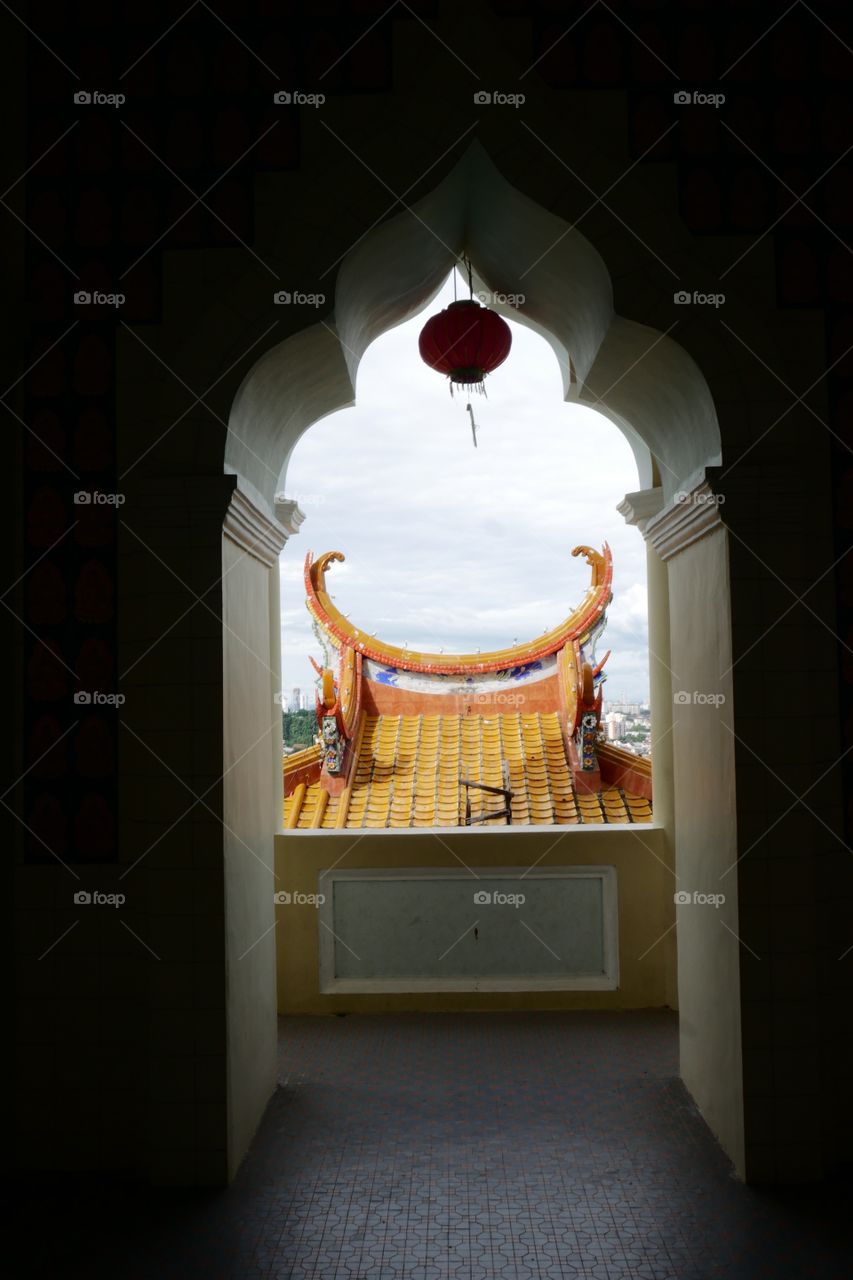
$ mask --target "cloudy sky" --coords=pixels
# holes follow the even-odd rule
[[[330,568],[326,580],[338,606],[356,625],[386,641],[419,649],[476,652],[532,638],[561,621],[580,599],[589,582],[589,567],[569,554],[575,545],[610,543],[614,559],[614,597],[597,656],[611,648],[605,699],[645,700],[648,696],[647,603],[644,542],[614,509],[625,493],[640,488],[631,449],[618,429],[592,410],[564,403],[557,360],[544,338],[512,322],[513,346],[507,361],[487,379],[488,398],[471,397],[478,428],[478,448],[473,447],[465,393],[451,397],[446,379],[421,363],[417,337],[428,316],[454,299],[451,279],[427,312],[385,334],[368,349],[359,367],[356,406],[323,418],[304,435],[293,452],[284,490],[307,515],[298,535],[289,539],[281,558],[283,688],[311,688],[315,677],[307,656],[321,657],[304,602],[302,575],[305,552],[343,551],[347,562]]]

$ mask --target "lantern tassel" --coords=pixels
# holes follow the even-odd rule
[[[449,387],[451,396],[454,397],[454,387],[456,386],[464,390],[469,393],[473,393],[481,395],[487,398],[487,393],[484,381],[476,382],[456,383],[451,379],[449,379]]]

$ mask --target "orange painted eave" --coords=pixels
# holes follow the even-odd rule
[[[305,569],[306,604],[315,620],[341,644],[352,648],[365,657],[399,669],[432,674],[476,674],[526,665],[557,652],[567,641],[581,639],[602,616],[611,599],[612,558],[609,546],[605,542],[603,552],[605,569],[602,581],[589,587],[579,606],[560,624],[538,639],[499,650],[476,654],[440,654],[403,649],[375,639],[351,624],[334,605],[324,587],[325,569],[331,561],[345,559],[341,553],[328,553],[313,563],[311,552],[306,556]]]

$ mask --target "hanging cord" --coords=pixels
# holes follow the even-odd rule
[[[465,406],[470,417],[474,447],[477,448],[477,425],[475,421],[471,403],[470,402]]]
[[[456,279],[457,269],[461,266],[467,274],[469,291],[469,300],[473,302],[473,270],[471,261],[467,254],[463,253],[457,261],[456,268],[453,273],[454,295],[454,302],[457,302],[457,283]],[[469,394],[474,393],[487,396],[484,381],[477,384],[464,384]],[[471,416],[472,431],[475,449],[477,446],[477,440],[476,435],[477,427],[474,421],[472,408],[469,402],[465,407]],[[454,397],[454,384],[450,379],[448,383],[451,396]]]
[[[467,274],[469,291],[469,300],[473,300],[472,264],[467,255],[463,253],[457,263],[457,268],[461,265],[462,270]],[[453,273],[454,301],[457,301],[457,275],[455,269]]]

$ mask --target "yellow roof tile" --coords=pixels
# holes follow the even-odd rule
[[[352,828],[452,826],[464,823],[466,792],[459,778],[502,787],[505,769],[512,789],[511,811],[514,824],[584,824],[650,822],[653,813],[650,801],[606,785],[599,794],[577,794],[573,786],[558,713],[512,713],[484,716],[425,715],[365,716],[359,756],[355,764],[344,826]],[[284,802],[285,824],[302,830],[311,826],[319,803],[320,781],[293,792]],[[490,819],[489,814],[504,807],[502,796],[472,788],[468,793],[472,815],[493,823],[505,823],[505,818]],[[336,827],[341,800],[331,796],[318,823],[324,830]]]

